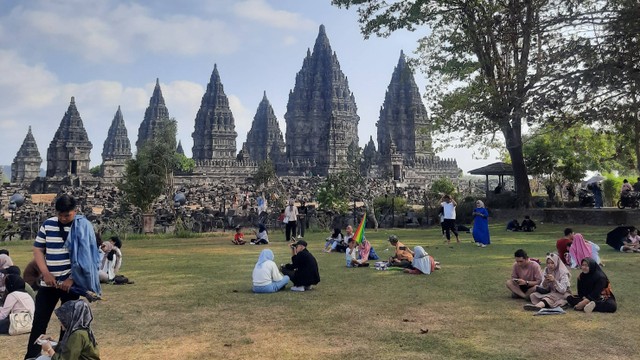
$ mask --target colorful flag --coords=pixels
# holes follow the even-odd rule
[[[353,237],[357,244],[362,244],[362,243],[365,238],[364,234],[365,230],[366,222],[366,213],[365,213]]]

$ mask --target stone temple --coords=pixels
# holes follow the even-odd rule
[[[235,159],[237,151],[236,146],[236,142],[237,134],[235,130],[235,122],[218,72],[217,65],[215,65],[205,93],[202,98],[200,108],[196,116],[195,123],[195,127],[192,136],[194,143],[192,150],[193,156],[197,166],[207,166],[206,164],[212,160],[228,160]]]
[[[270,159],[275,163],[280,160],[285,148],[283,136],[273,109],[267,97],[265,92],[256,112],[251,128],[247,135],[247,139],[244,146],[249,157],[252,161],[261,162]]]
[[[92,146],[75,103],[74,97],[71,97],[70,104],[49,146],[47,153],[47,169],[46,176],[49,178],[59,178],[71,175],[78,176],[89,175],[90,163],[90,154]]]
[[[160,123],[170,120],[168,109],[165,104],[159,82],[157,78],[155,87],[147,109],[146,109],[144,118],[138,130],[138,139],[136,142],[136,146],[138,150],[148,140],[155,138]]]
[[[347,169],[347,150],[350,145],[358,143],[358,128],[359,118],[354,96],[349,89],[347,78],[341,70],[336,54],[332,50],[323,24],[321,25],[313,50],[308,50],[301,69],[296,76],[295,87],[290,93],[285,116],[286,124],[286,169],[289,174],[297,174],[309,172],[320,175],[325,175]],[[279,164],[278,173],[282,172]]]
[[[277,119],[265,92],[254,117],[252,125],[241,151],[237,152],[237,134],[235,121],[216,65],[215,64],[195,119],[193,138],[192,156],[196,166],[188,181],[205,182],[215,178],[230,182],[249,180],[256,172],[260,163],[268,159],[272,161],[279,176],[327,175],[347,170],[359,148],[358,127],[360,120],[354,95],[350,90],[347,77],[342,71],[336,54],[332,49],[323,25],[321,25],[312,50],[308,49],[288,96],[287,108],[284,117],[286,128],[284,138]],[[423,185],[441,177],[455,178],[460,174],[455,160],[444,160],[435,156],[432,145],[431,122],[409,65],[402,51],[387,89],[377,125],[376,143],[372,136],[362,151],[361,171],[369,177],[394,180]],[[131,146],[120,107],[114,117],[103,150],[102,178],[80,179],[80,175],[89,175],[89,154],[92,148],[73,99],[47,152],[47,179],[41,189],[54,180],[74,175],[77,183],[88,181],[111,181],[120,177],[127,160],[131,158]],[[171,119],[157,78],[156,83],[142,122],[138,130],[137,148],[156,136],[161,124]],[[30,131],[14,162],[17,170],[15,181],[27,181],[36,175],[39,156]],[[183,153],[181,142],[176,149]]]
[[[18,152],[15,157],[11,166],[11,183],[29,183],[34,180],[39,176],[42,160],[34,137],[32,133],[31,126],[29,126],[27,134]]]
[[[373,139],[371,139],[363,151],[364,163],[370,169],[378,169],[368,175],[373,176],[375,172],[379,176],[391,175],[396,180],[418,181],[425,178],[434,179],[442,177],[454,178],[458,176],[458,168],[455,160],[442,160],[435,156],[432,146],[431,129],[432,124],[429,118],[414,78],[413,72],[406,62],[405,55],[401,51],[399,60],[391,78],[380,113],[377,129],[378,150],[377,155],[373,148]]]
[[[105,179],[119,179],[124,172],[125,166],[127,161],[132,158],[131,145],[121,110],[119,106],[113,119],[103,146],[101,171],[102,175]]]

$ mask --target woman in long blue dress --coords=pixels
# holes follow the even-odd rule
[[[490,244],[490,237],[488,225],[488,218],[489,214],[484,204],[481,200],[476,200],[476,207],[472,214],[474,219],[472,235],[477,246],[481,247],[485,247]]]

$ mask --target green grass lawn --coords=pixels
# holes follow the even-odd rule
[[[486,248],[474,247],[470,234],[461,234],[462,244],[444,245],[439,229],[367,231],[366,235],[382,259],[389,256],[387,236],[394,232],[407,246],[421,245],[442,264],[443,269],[430,275],[409,275],[396,271],[377,271],[372,268],[347,269],[343,254],[326,254],[321,251],[328,233],[307,233],[310,250],[318,260],[322,280],[315,290],[304,293],[285,291],[274,294],[252,294],[251,289],[251,272],[262,246],[232,246],[230,233],[187,239],[152,238],[126,241],[123,246],[124,262],[121,272],[136,283],[124,286],[104,285],[103,290],[105,300],[91,305],[95,316],[94,329],[103,359],[437,359],[577,359],[585,357],[615,359],[637,359],[640,348],[636,340],[640,330],[640,314],[634,304],[640,297],[640,254],[619,254],[603,243],[608,227],[574,227],[601,247],[601,256],[618,302],[618,312],[613,314],[586,314],[572,310],[560,316],[535,316],[521,308],[525,301],[512,299],[504,284],[510,276],[514,250],[522,247],[533,257],[543,258],[546,253],[555,250],[555,244],[565,226],[544,224],[536,233],[505,233],[502,225],[492,227],[492,245]],[[27,338],[2,336],[0,359],[22,359]],[[31,243],[26,241],[2,244],[22,269],[31,258]],[[274,232],[271,245],[278,264],[290,261],[290,254],[281,232]],[[48,333],[57,337],[58,321],[52,320]],[[578,270],[572,270],[572,287],[575,291]]]

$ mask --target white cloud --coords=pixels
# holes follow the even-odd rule
[[[233,114],[235,123],[235,130],[238,135],[236,141],[236,145],[238,149],[241,149],[242,143],[246,141],[247,134],[251,127],[255,113],[244,106],[241,101],[237,96],[233,95],[228,95],[229,105]]]
[[[10,42],[26,51],[34,51],[33,44],[38,43],[38,51],[66,51],[94,62],[130,62],[147,52],[163,55],[191,56],[201,54],[215,55],[232,53],[239,48],[239,39],[224,21],[213,18],[202,18],[193,15],[173,14],[160,17],[155,16],[144,6],[133,4],[109,6],[109,3],[99,2],[90,6],[72,6],[68,3],[51,3],[40,1],[16,7],[6,15],[0,18],[5,27],[14,29],[10,35],[5,31],[0,31],[0,41]]]
[[[264,0],[245,0],[237,3],[234,8],[235,14],[240,17],[256,21],[270,26],[275,28],[299,30],[307,30],[315,28],[316,24],[311,20],[306,18],[299,14],[287,11],[274,9]]]

